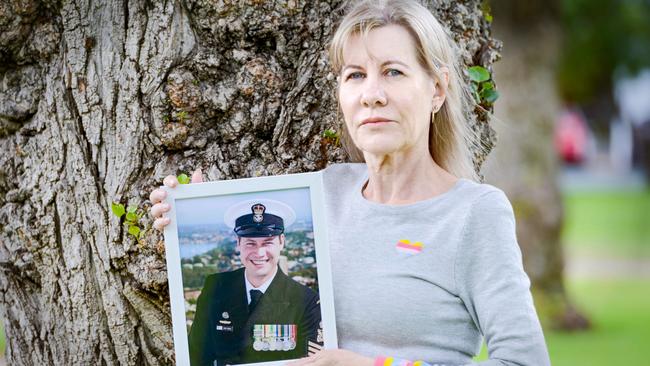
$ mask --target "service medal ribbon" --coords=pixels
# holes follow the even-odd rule
[[[296,343],[297,331],[297,325],[293,324],[255,324],[253,328],[253,349],[256,351],[287,351],[295,349],[297,342]]]

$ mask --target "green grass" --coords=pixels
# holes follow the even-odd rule
[[[589,316],[593,323],[593,329],[587,332],[566,333],[558,332],[545,332],[550,355],[554,366],[585,365],[595,366],[606,365],[637,365],[648,364],[648,342],[650,338],[650,280],[614,280],[606,281],[585,280],[568,283],[568,288],[578,306]]]
[[[544,330],[553,366],[587,365],[591,366],[630,365],[648,365],[648,351],[650,347],[650,279],[613,279],[609,280],[585,279],[578,280],[566,279],[567,290],[578,309],[589,317],[594,326],[588,331],[572,333]],[[563,242],[572,254],[613,256],[627,258],[650,257],[650,190],[622,192],[572,192],[564,195],[565,211],[565,224],[563,232]],[[484,346],[476,360],[488,359],[487,351]]]
[[[628,191],[569,193],[564,195],[565,211],[565,224],[563,232],[563,238],[567,248],[583,252],[587,251],[593,253],[628,257],[633,256],[650,257],[650,190],[643,191]]]
[[[589,316],[594,326],[590,331],[576,332],[562,332],[545,330],[545,335],[551,360],[553,366],[574,366],[579,365],[600,366],[623,365],[648,365],[648,343],[650,339],[650,280],[611,280],[606,282],[594,280],[583,280],[579,281],[569,281],[568,288],[580,310]],[[485,345],[475,360],[486,360],[488,356]]]
[[[6,348],[5,340],[5,336],[4,327],[3,323],[4,323],[3,319],[0,319],[0,357],[3,357],[5,353],[5,346]]]

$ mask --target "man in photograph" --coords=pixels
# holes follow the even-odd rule
[[[278,266],[280,255],[285,245],[284,229],[295,220],[295,212],[283,202],[269,200],[257,200],[238,203],[229,208],[224,216],[226,224],[232,227],[237,237],[236,246],[243,268],[227,272],[213,274],[207,277],[202,291],[198,299],[196,312],[189,336],[191,365],[218,365],[250,363],[300,358],[307,355],[309,342],[321,342],[318,335],[321,319],[319,298],[316,292],[288,277]]]

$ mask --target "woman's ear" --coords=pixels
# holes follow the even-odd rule
[[[449,82],[449,69],[445,66],[441,66],[438,70],[435,86],[435,90],[433,99],[433,103],[434,109],[440,109],[445,100],[448,86]]]

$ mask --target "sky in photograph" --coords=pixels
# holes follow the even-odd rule
[[[236,194],[185,199],[180,199],[176,200],[176,206],[178,222],[178,226],[193,225],[201,225],[218,223],[223,225],[223,220],[224,214],[229,207],[239,202],[251,199],[270,199],[280,201],[288,205],[295,211],[297,220],[307,220],[311,222],[311,208],[309,187],[292,189]]]

